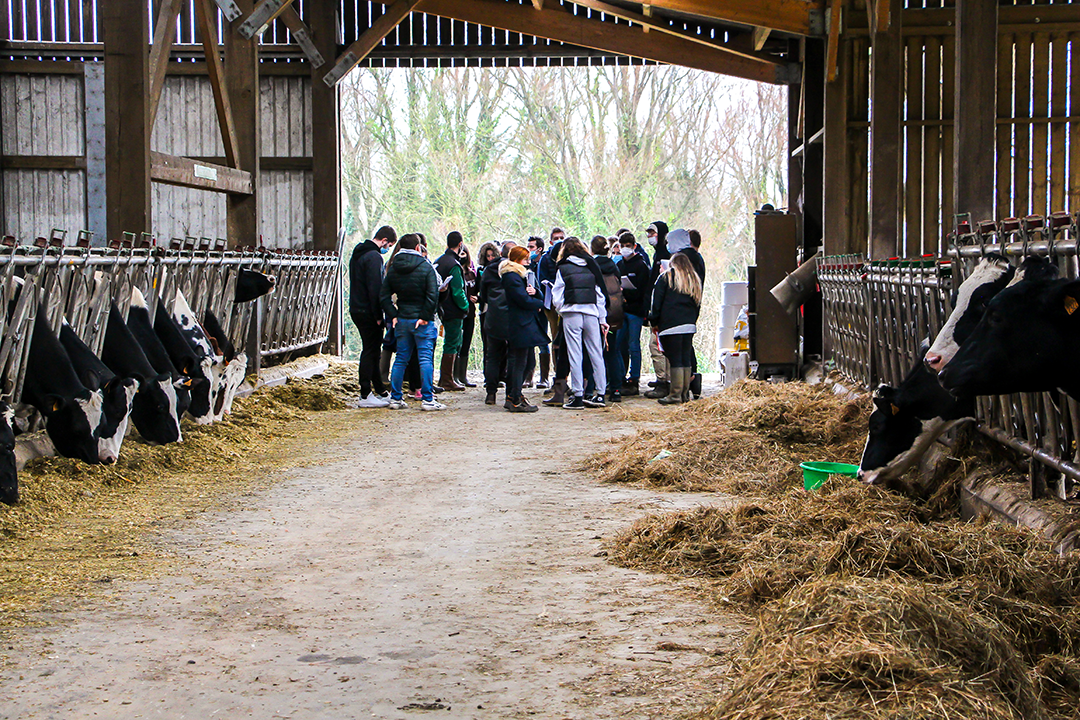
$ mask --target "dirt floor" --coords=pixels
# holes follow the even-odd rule
[[[445,395],[449,412],[358,410],[311,413],[294,439],[279,450],[294,456],[288,469],[265,469],[253,483],[202,510],[201,499],[191,498],[192,511],[153,525],[137,545],[144,561],[162,560],[146,579],[103,578],[79,597],[59,598],[24,627],[4,629],[0,678],[0,718],[408,718],[431,715],[458,718],[668,718],[704,708],[716,695],[729,669],[727,657],[745,634],[746,622],[710,609],[693,590],[670,579],[613,567],[604,559],[604,539],[646,513],[724,501],[715,495],[665,493],[599,483],[573,468],[604,439],[638,429],[652,413],[670,412],[645,399],[629,399],[622,407],[578,412],[547,408],[528,416],[482,405],[481,391]]]

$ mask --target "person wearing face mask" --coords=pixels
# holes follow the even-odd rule
[[[638,251],[639,246],[633,233],[626,232],[620,236],[620,252],[622,259],[619,267],[624,300],[624,321],[616,336],[616,343],[621,356],[627,357],[629,376],[624,380],[621,394],[630,396],[639,394],[642,355],[641,350],[641,332],[648,306],[648,300],[651,293],[650,272],[649,264]]]
[[[396,230],[389,226],[382,226],[375,234],[373,238],[357,245],[351,256],[349,265],[350,285],[349,309],[351,317],[360,335],[362,348],[359,364],[359,382],[362,391],[356,407],[385,407],[389,404],[379,368],[382,339],[385,326],[383,310],[379,299],[383,277],[383,254],[387,253],[390,246],[397,242]]]
[[[649,226],[646,232],[649,244],[654,247],[649,294],[645,302],[650,304],[652,295],[651,290],[664,270],[671,255],[667,247],[668,225],[662,221],[656,221]],[[645,396],[654,399],[665,397],[669,394],[670,386],[668,371],[668,362],[661,349],[654,325],[650,338],[649,349],[656,377],[654,389],[646,392]],[[650,313],[647,308],[646,317]]]
[[[526,246],[529,252],[528,261],[525,266],[529,274],[528,279],[529,284],[537,289],[541,288],[538,275],[540,262],[544,252],[544,240],[537,236],[530,236],[527,241]],[[550,355],[549,346],[545,344],[538,347],[539,353],[540,380],[535,384],[538,389],[545,389],[549,387]],[[528,388],[533,387],[533,379],[537,365],[536,353],[529,351],[524,376],[524,387]],[[547,329],[547,321],[545,315],[545,332]]]
[[[446,243],[447,249],[434,263],[439,278],[449,282],[446,288],[440,295],[438,311],[442,321],[444,333],[443,351],[438,385],[449,391],[461,391],[466,389],[457,383],[453,376],[454,363],[462,345],[463,337],[463,321],[468,313],[468,300],[465,293],[463,269],[460,260],[460,253],[463,246],[463,239],[461,233],[455,230],[447,235]]]

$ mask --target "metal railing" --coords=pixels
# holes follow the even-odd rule
[[[32,245],[20,245],[9,235],[0,244],[0,300],[9,311],[0,315],[0,398],[10,401],[20,398],[32,330],[40,302],[55,333],[59,331],[62,316],[97,355],[101,353],[111,301],[126,319],[134,287],[143,292],[152,316],[160,302],[171,312],[179,288],[200,319],[208,308],[216,315],[226,335],[240,351],[253,352],[256,337],[259,360],[328,341],[330,323],[341,274],[339,253],[330,251],[301,251],[256,249],[224,250],[225,241],[206,238],[174,239],[168,248],[154,245],[148,236],[111,243],[107,248],[90,248],[90,233],[80,232],[75,245],[66,245],[64,231],[54,230],[50,238],[38,238]],[[275,290],[256,302],[233,303],[236,282],[242,268],[276,276]],[[18,285],[17,277],[23,286],[13,307]]]
[[[919,347],[925,338],[934,338],[950,312],[953,283],[959,284],[988,252],[1001,254],[1017,265],[1029,255],[1049,257],[1057,266],[1061,277],[1077,278],[1078,242],[1080,235],[1080,214],[1057,213],[1046,218],[1039,216],[973,223],[965,216],[960,216],[948,258],[925,257],[914,260],[869,261],[859,256],[826,256],[819,261],[818,274],[824,301],[826,344],[839,372],[870,389],[882,381],[896,386],[920,356]],[[980,431],[999,442],[1031,457],[1031,496],[1044,496],[1050,470],[1080,482],[1080,404],[1058,391],[981,397],[977,401],[977,417]],[[1063,495],[1066,487],[1063,481],[1057,493]]]

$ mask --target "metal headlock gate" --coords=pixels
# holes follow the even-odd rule
[[[80,232],[75,245],[65,245],[65,231],[53,230],[51,238],[39,238],[31,245],[19,245],[12,236],[5,236],[0,247],[0,301],[8,311],[0,314],[0,398],[17,401],[21,394],[32,331],[39,305],[44,308],[51,328],[58,333],[63,317],[96,354],[101,354],[111,301],[115,302],[126,320],[134,287],[142,291],[153,317],[160,302],[171,312],[177,289],[182,291],[192,310],[201,318],[206,310],[211,310],[238,351],[254,352],[256,342],[260,359],[305,348],[328,341],[335,298],[339,294],[340,260],[338,252],[249,249],[226,251],[222,240],[188,238],[173,240],[169,248],[154,246],[148,236],[113,243],[107,248],[90,248],[90,233]],[[233,303],[236,281],[242,268],[276,276],[275,290],[255,302]],[[23,286],[13,307],[18,285],[17,277]]]
[[[821,257],[817,269],[824,302],[826,344],[839,372],[869,389],[882,382],[896,386],[919,358],[922,340],[935,337],[951,311],[951,293],[987,253],[999,253],[1016,265],[1029,255],[1049,257],[1063,278],[1077,278],[1080,214],[1056,213],[1048,217],[1038,216],[972,223],[968,217],[960,215],[948,258],[926,257],[913,260],[870,261],[855,255]],[[978,429],[986,435],[1036,460],[1031,465],[1032,497],[1043,496],[1051,471],[1080,482],[1080,404],[1063,392],[980,397],[977,401]],[[1064,494],[1064,484],[1060,485],[1057,494]]]

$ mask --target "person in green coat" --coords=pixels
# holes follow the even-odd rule
[[[465,293],[464,276],[461,264],[461,255],[464,249],[464,244],[462,234],[456,230],[449,233],[446,241],[447,249],[434,264],[441,281],[439,304],[439,314],[442,320],[444,333],[443,352],[440,368],[440,376],[437,384],[448,391],[463,391],[465,387],[456,382],[453,375],[454,364],[462,345],[464,320],[468,314],[468,300]]]

